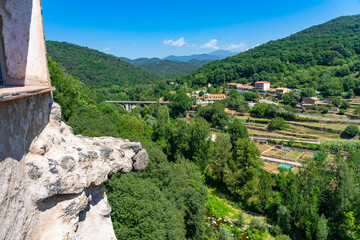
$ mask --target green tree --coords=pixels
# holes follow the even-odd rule
[[[342,103],[340,98],[335,98],[332,100],[332,104],[337,107],[340,107],[341,103]]]
[[[294,91],[292,91],[288,93],[283,95],[284,104],[291,105],[293,107],[295,107],[300,100],[300,96]]]
[[[160,106],[157,111],[156,124],[154,130],[154,139],[157,140],[164,139],[166,134],[167,125],[169,118],[169,110],[167,106]]]
[[[205,169],[208,164],[208,163],[210,156],[210,142],[211,140],[209,139],[210,127],[206,120],[200,117],[197,117],[194,121],[190,122],[189,128],[190,130],[189,153],[189,159],[193,161],[198,164],[199,167],[203,170]]]
[[[233,144],[239,140],[237,139],[242,139],[247,138],[249,137],[247,129],[245,123],[240,120],[241,119],[235,118],[235,120],[229,124],[228,131],[228,132],[230,135],[231,140]]]
[[[341,106],[340,107],[344,109],[348,109],[351,105],[350,103],[346,101],[342,101]]]
[[[323,214],[319,219],[318,221],[317,228],[316,236],[316,240],[326,240],[328,237],[329,227],[327,225],[328,221]]]
[[[258,183],[256,178],[257,178],[259,174],[264,163],[262,159],[258,158],[260,156],[260,152],[255,143],[251,142],[250,138],[239,138],[235,144],[234,148],[236,153],[235,154],[235,158],[230,161],[229,165],[229,169],[225,175],[224,180],[230,192],[237,195],[240,199],[247,200],[257,191],[257,187]]]
[[[354,109],[353,114],[358,117],[360,116],[360,106],[356,106]]]
[[[264,102],[259,103],[255,104],[254,108],[253,108],[252,112],[258,116],[258,117],[263,118],[265,115],[267,107],[268,109],[268,104]]]
[[[219,240],[234,240],[234,238],[231,233],[228,227],[227,227],[223,225],[221,225],[217,233],[216,234],[216,239]]]
[[[304,97],[312,97],[316,96],[316,92],[315,89],[311,88],[306,88],[301,91],[301,96]]]
[[[279,117],[275,117],[277,118],[273,118],[269,123],[268,126],[268,130],[272,131],[275,130],[284,130],[288,128],[288,126],[286,122],[283,118]]]
[[[231,152],[232,147],[231,143],[230,138],[228,135],[224,134],[218,134],[216,138],[215,143],[210,162],[211,164],[211,168],[215,178],[221,182],[223,182],[224,174],[228,168],[228,164],[232,157],[232,150]]]
[[[180,91],[180,92],[174,95],[171,100],[169,106],[170,110],[170,114],[173,118],[180,117],[185,117],[187,112],[191,107],[191,100],[184,91]]]
[[[352,138],[356,136],[356,134],[357,136],[359,132],[359,128],[355,125],[350,125],[346,127],[345,132],[347,135],[348,136]]]
[[[112,181],[107,184],[107,193],[112,210],[111,215],[117,239],[142,239],[145,237],[149,239],[164,239],[168,238],[175,239],[185,239],[185,234],[183,220],[181,213],[177,210],[175,205],[170,201],[168,201],[164,195],[151,180],[135,178],[133,174],[128,175],[113,177]]]
[[[280,205],[276,213],[277,217],[277,222],[281,229],[282,229],[283,233],[288,234],[291,232],[291,228],[290,223],[291,218],[289,210],[285,207],[287,206]]]

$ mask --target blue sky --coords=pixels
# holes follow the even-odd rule
[[[146,57],[165,57],[169,55],[187,55],[199,53],[207,53],[220,49],[227,49],[237,53],[257,45],[288,36],[311,26],[319,24],[340,16],[360,14],[360,0],[254,0],[250,1],[238,0],[184,0],[180,1],[132,0],[125,1],[121,0],[63,0],[59,1],[49,0],[42,0],[44,24],[46,39],[51,40],[64,41],[96,49],[117,56],[123,56],[131,58]]]

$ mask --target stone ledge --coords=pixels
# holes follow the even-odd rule
[[[18,87],[12,86],[10,87],[0,87],[0,102],[10,101],[13,100],[26,97],[47,93],[51,92],[55,90],[55,88],[50,86],[20,86]]]

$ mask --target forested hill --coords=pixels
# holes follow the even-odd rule
[[[116,86],[117,87],[134,86],[138,84],[146,84],[165,80],[165,78],[156,74],[150,72],[145,69],[138,67],[111,55],[103,53],[99,51],[63,42],[47,41],[47,47],[48,55],[52,57],[52,59],[59,63],[66,69],[68,73],[94,88],[99,88]]]
[[[185,62],[181,62],[166,60],[161,60],[163,61],[154,62],[150,62],[139,65],[140,66],[154,73],[167,77],[176,77],[177,75],[181,76],[190,74],[190,73],[198,68],[198,67],[192,64]]]
[[[231,82],[247,83],[252,81],[265,80],[270,81],[273,85],[277,85],[291,87],[312,87],[325,92],[329,87],[335,90],[331,93],[335,95],[342,91],[346,90],[343,79],[345,76],[347,82],[352,81],[348,76],[354,77],[360,69],[360,63],[359,59],[360,49],[360,15],[353,16],[341,17],[320,25],[314,26],[283,39],[269,42],[236,56],[227,58],[223,60],[211,62],[189,75],[187,81],[196,85],[202,85],[208,82],[219,85]],[[356,91],[360,92],[360,88]]]

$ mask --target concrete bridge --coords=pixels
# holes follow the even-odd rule
[[[158,104],[156,103],[163,104],[169,104],[169,101],[160,102],[156,101],[107,101],[105,102],[119,104],[123,109],[128,111],[134,109],[139,103],[139,105],[143,105],[147,106],[151,104]]]

